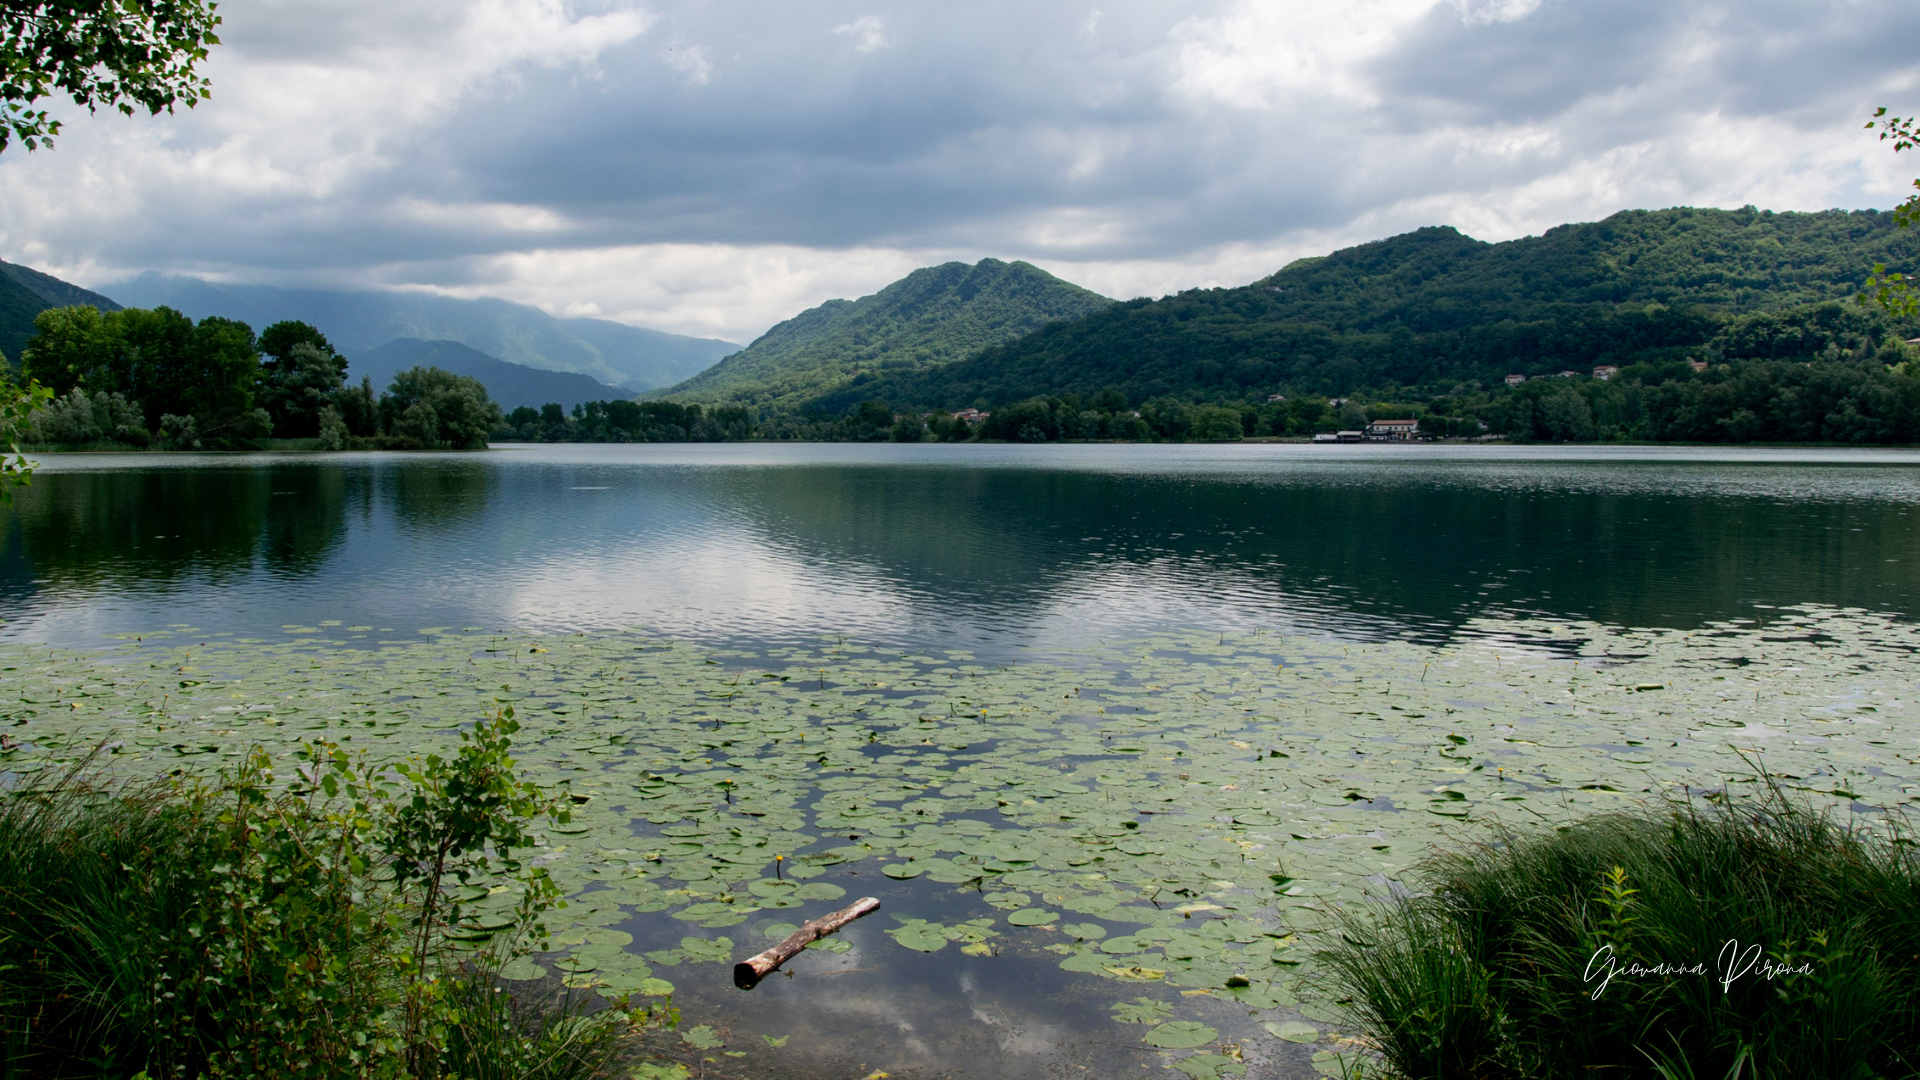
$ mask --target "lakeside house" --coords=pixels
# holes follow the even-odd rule
[[[1371,422],[1366,430],[1366,437],[1371,440],[1407,441],[1418,436],[1418,421],[1414,419],[1384,419]]]
[[[1618,366],[1608,365],[1595,366],[1592,372],[1592,377],[1597,380],[1602,381],[1610,380],[1614,376],[1618,374]]]
[[[1311,441],[1315,443],[1331,443],[1338,442],[1339,438],[1336,433],[1328,432],[1321,432],[1313,434]]]
[[[952,418],[956,420],[964,420],[970,423],[977,423],[987,418],[991,414],[974,408],[968,408],[953,413]]]
[[[1702,360],[1689,360],[1690,364],[1695,372],[1703,372],[1707,370],[1708,366],[1708,361]]]
[[[1505,384],[1509,387],[1514,387],[1522,384],[1527,381],[1527,377],[1523,374],[1510,374],[1505,377]]]
[[[1335,441],[1342,443],[1358,443],[1366,441],[1366,435],[1364,431],[1358,430],[1345,430],[1337,432]]]

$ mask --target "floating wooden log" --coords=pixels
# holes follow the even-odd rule
[[[879,908],[879,899],[867,896],[847,907],[807,922],[777,945],[734,966],[733,977],[736,986],[743,990],[749,990],[812,942],[836,931],[847,924]]]

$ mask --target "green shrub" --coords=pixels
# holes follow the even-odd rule
[[[213,779],[110,787],[78,769],[0,793],[0,1078],[388,1077],[553,1080],[599,1076],[626,1051],[623,1037],[635,1025],[671,1021],[671,1007],[639,1012],[602,1008],[589,994],[514,998],[501,991],[500,968],[545,938],[541,916],[558,898],[544,872],[514,860],[540,820],[566,817],[558,803],[516,777],[508,750],[517,725],[507,709],[463,732],[459,751],[378,768],[327,743],[312,743],[291,775],[279,775],[260,751]],[[518,902],[507,908],[476,908],[503,882]]]
[[[1403,894],[1367,914],[1350,913],[1328,958],[1359,1024],[1392,1075],[1411,1078],[1582,1077],[1818,1077],[1840,1080],[1915,1076],[1920,1035],[1920,860],[1904,835],[1883,835],[1812,812],[1774,790],[1758,807],[1737,808],[1723,800],[1611,815],[1537,835],[1510,834],[1428,862],[1419,893]]]

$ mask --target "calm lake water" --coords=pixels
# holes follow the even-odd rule
[[[1524,617],[1677,628],[1770,616],[1795,603],[1870,609],[1905,619],[1920,610],[1920,453],[1486,447],[681,445],[516,447],[463,455],[52,456],[0,520],[0,639],[87,648],[162,629],[285,641],[284,630],[324,627],[350,649],[440,626],[540,632],[624,628],[756,653],[841,639],[899,650],[961,650],[982,662],[1072,654],[1103,642],[1195,631],[1273,631],[1343,642],[1400,639],[1441,646]],[[1314,1076],[1309,1047],[1270,1038],[1257,1025],[1276,1016],[1175,987],[1128,985],[1059,969],[1050,931],[1008,931],[996,956],[908,952],[882,936],[893,914],[956,922],[993,913],[976,895],[927,879],[894,881],[868,861],[836,866],[826,878],[853,895],[880,895],[888,912],[846,930],[851,953],[795,961],[800,974],[739,995],[720,963],[666,968],[689,1022],[720,1025],[761,1054],[710,1065],[708,1076],[856,1077],[878,1068],[898,1077],[1172,1076],[1160,1055],[1109,1010],[1143,991],[1246,1046],[1252,1076]],[[622,923],[635,951],[673,948],[692,927],[655,913]],[[637,827],[627,846],[660,840],[658,829]],[[819,849],[844,842],[815,821]],[[757,923],[734,932],[744,951]]]
[[[173,624],[241,634],[336,620],[404,631],[437,625],[555,629],[634,627],[715,643],[754,645],[841,636],[911,647],[966,647],[997,656],[1168,629],[1247,628],[1443,641],[1486,614],[1588,618],[1619,625],[1688,627],[1804,601],[1912,613],[1920,601],[1920,453],[1259,445],[1018,447],[819,445],[528,446],[467,455],[197,456],[51,455],[11,512],[0,512],[0,636],[74,646]]]

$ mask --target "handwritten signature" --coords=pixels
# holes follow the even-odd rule
[[[1812,973],[1813,966],[1810,961],[1797,964],[1781,962],[1765,957],[1760,944],[1752,944],[1743,949],[1735,939],[1724,943],[1716,962],[1714,973],[1724,992],[1729,992],[1734,983],[1750,975],[1756,975],[1769,981],[1782,977]],[[1596,1001],[1616,977],[1636,978],[1696,975],[1709,975],[1705,963],[1681,964],[1664,962],[1645,964],[1638,961],[1623,962],[1616,956],[1613,945],[1602,945],[1591,957],[1582,978],[1584,983],[1598,982],[1590,997]]]

